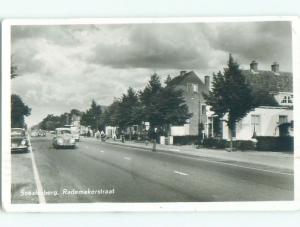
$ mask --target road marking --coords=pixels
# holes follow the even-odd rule
[[[241,168],[254,170],[266,172],[270,173],[274,173],[284,175],[294,175],[294,173],[287,173],[276,171],[269,170],[257,168],[244,166],[238,165],[237,164],[225,163],[221,161],[206,160],[204,161],[215,163],[227,165]],[[252,164],[251,162],[250,164]]]
[[[174,170],[174,173],[185,176],[189,175],[186,173]]]
[[[30,153],[32,162],[34,178],[36,184],[38,195],[40,205],[41,204],[45,204],[46,202],[45,197],[43,192],[44,192],[40,179],[36,163],[35,158],[33,152],[32,146],[30,141],[28,137],[28,140],[30,148]]]
[[[247,169],[255,170],[265,172],[283,175],[288,175],[292,176],[295,174],[293,173],[288,173],[270,170],[263,169],[259,168],[250,167],[234,164],[226,163],[223,161],[230,161],[232,160],[215,161],[206,159],[210,158],[212,157],[201,156],[189,157],[184,154],[182,154],[178,152],[177,154],[175,153],[172,154],[164,152],[165,151],[158,151],[155,153],[157,153],[169,156],[175,155],[186,159],[189,159],[203,161],[214,163],[231,166]],[[130,146],[126,147],[129,149],[133,149],[141,151],[149,152],[149,150],[148,148],[140,147],[128,147]],[[124,147],[124,146],[120,144],[116,144],[110,143],[110,144],[118,146]],[[249,163],[252,164],[254,163]]]
[[[132,159],[129,157],[124,157],[124,159],[130,161]]]

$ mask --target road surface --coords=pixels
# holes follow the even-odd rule
[[[222,201],[262,201],[293,200],[293,174],[275,171],[265,171],[259,168],[251,167],[245,167],[224,162],[218,162],[205,159],[158,152],[152,152],[145,150],[110,144],[91,138],[84,138],[78,143],[76,149],[54,149],[51,144],[51,136],[31,138],[32,150],[38,177],[34,176],[34,171],[30,171],[30,154],[12,154],[12,203],[38,203],[37,189],[42,192],[46,203],[78,203],[101,202],[199,202]]]

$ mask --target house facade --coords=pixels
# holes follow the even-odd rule
[[[250,140],[255,136],[279,136],[283,134],[293,136],[293,77],[292,73],[280,71],[279,64],[275,62],[271,65],[270,70],[259,70],[257,61],[251,61],[249,69],[242,70],[242,74],[246,79],[246,81],[251,87],[254,92],[261,92],[270,94],[278,104],[278,106],[260,106],[251,111],[241,120],[237,123],[233,135],[236,140]],[[200,134],[200,130],[207,137],[211,137],[229,140],[229,134],[228,127],[225,122],[226,116],[222,119],[215,115],[205,103],[203,93],[208,93],[210,88],[210,77],[205,75],[204,83],[193,71],[187,72],[182,70],[179,75],[171,80],[170,85],[177,89],[181,89],[190,113],[194,115],[183,125],[173,125],[171,128],[171,136],[185,136],[189,135],[194,136]],[[288,131],[282,130],[281,126],[285,124],[289,124]]]
[[[171,136],[178,136],[195,135],[199,135],[199,127],[207,125],[207,108],[203,97],[203,93],[208,93],[210,84],[210,77],[206,75],[204,83],[197,75],[194,71],[187,72],[182,70],[179,75],[175,77],[170,81],[169,85],[174,87],[177,90],[182,90],[185,101],[187,106],[188,106],[189,112],[193,114],[191,118],[187,120],[187,123],[183,125],[175,125],[171,126]]]
[[[246,80],[251,86],[254,92],[265,91],[272,95],[278,104],[278,106],[260,106],[248,113],[246,117],[245,117],[236,124],[233,137],[237,140],[250,140],[256,136],[281,136],[286,135],[293,136],[293,78],[292,73],[286,72],[281,72],[279,69],[279,64],[275,62],[271,66],[270,71],[262,70],[258,70],[258,63],[254,61],[251,61],[249,70],[243,70],[242,73],[245,76]],[[213,131],[218,131],[222,138],[228,140],[229,138],[228,128],[225,122],[221,120],[215,119],[218,122],[211,125],[217,125],[217,130]],[[214,117],[209,119],[213,121]],[[281,127],[286,126],[288,127]]]

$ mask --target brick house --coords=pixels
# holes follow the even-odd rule
[[[170,81],[169,85],[174,87],[176,89],[181,89],[190,113],[194,114],[191,117],[184,126],[180,125],[176,126],[174,124],[171,128],[171,135],[173,136],[196,135],[198,135],[199,131],[199,124],[203,124],[205,126],[207,122],[207,113],[206,109],[207,109],[202,93],[208,93],[210,84],[210,77],[205,75],[205,79],[204,83],[197,75],[194,71],[187,72],[182,70],[179,75],[175,77]]]

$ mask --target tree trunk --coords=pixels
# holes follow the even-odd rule
[[[229,137],[230,141],[230,145],[229,150],[230,152],[233,151],[233,133],[235,122],[235,120],[234,122],[229,114],[228,121]]]
[[[229,143],[229,150],[227,151],[231,151],[229,152],[233,151],[233,140],[232,136],[233,132],[232,134],[232,128],[228,127],[229,139],[230,140]]]
[[[155,152],[156,152],[156,139],[153,139],[153,144],[152,151]]]

